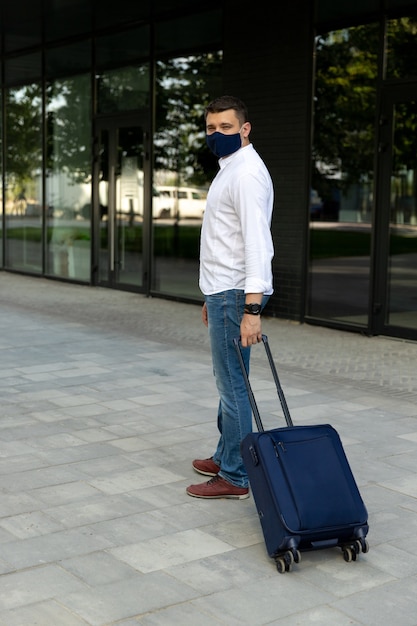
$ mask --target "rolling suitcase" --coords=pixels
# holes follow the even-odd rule
[[[290,571],[294,562],[300,562],[302,551],[328,548],[337,546],[341,548],[345,561],[355,561],[360,552],[368,553],[369,547],[366,538],[368,531],[368,515],[350,467],[339,436],[335,429],[329,424],[294,426],[278,376],[266,334],[262,338],[287,426],[270,430],[264,430],[259,412],[242,357],[240,338],[234,340],[258,431],[250,433],[241,441],[241,452],[248,476],[269,556],[273,558],[280,573]]]

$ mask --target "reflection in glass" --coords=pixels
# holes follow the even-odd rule
[[[377,25],[371,24],[326,34],[317,40],[312,182],[310,208],[310,290],[307,314],[318,318],[341,320],[360,325],[367,324],[369,289],[371,239],[371,218],[373,210],[374,140],[379,30]]]
[[[394,134],[392,152],[392,165],[390,199],[390,208],[388,290],[387,324],[416,328],[417,301],[416,296],[417,274],[417,99],[395,104],[393,118]]]
[[[96,67],[99,71],[113,67],[117,63],[118,67],[125,66],[132,66],[133,62],[137,64],[138,59],[143,59],[149,57],[150,41],[150,28],[148,24],[141,27],[95,37],[95,63]],[[131,17],[132,8],[129,11]],[[105,13],[100,11],[99,14]]]
[[[56,81],[47,86],[47,161],[46,165],[47,245],[47,274],[90,282],[91,264],[91,166],[90,80],[88,74],[76,77]]]
[[[144,150],[143,146],[144,138],[143,129],[138,125],[102,128],[99,134],[99,167],[98,184],[100,245],[99,250],[99,282],[113,286],[138,287],[142,286],[143,266],[143,248],[142,244],[143,232],[144,198]]]
[[[387,23],[386,54],[386,78],[390,79],[395,78],[406,79],[417,78],[417,17],[403,17],[398,19],[390,20]]]
[[[153,290],[169,295],[201,300],[202,296],[198,286],[198,269],[200,229],[205,207],[205,199],[208,187],[217,170],[217,161],[209,152],[205,143],[204,108],[210,100],[221,93],[221,70],[222,56],[220,52],[172,59],[157,64],[156,132],[154,138],[153,220]]]
[[[112,264],[109,259],[110,249],[110,225],[108,220],[109,214],[109,187],[114,189],[114,182],[109,180],[109,161],[111,152],[110,137],[109,129],[100,129],[98,141],[98,172],[97,183],[98,187],[99,217],[99,283],[110,283],[110,267]]]
[[[2,119],[0,115],[0,180],[2,180],[3,172],[3,138]],[[3,209],[2,207],[0,214],[0,267],[3,268]],[[3,207],[3,190],[3,185],[0,185],[0,206]],[[1,95],[2,91],[0,88],[0,103],[2,100]]]
[[[41,88],[37,83],[20,88],[5,90],[6,110],[6,119],[5,136],[6,140],[5,173],[6,253],[6,267],[38,274],[42,271],[42,221],[43,209],[42,186],[42,107]]]
[[[108,70],[97,75],[97,87],[98,113],[114,113],[120,111],[126,111],[149,107],[149,92],[150,88],[149,77],[149,64],[142,64],[144,65],[125,67],[114,70]]]

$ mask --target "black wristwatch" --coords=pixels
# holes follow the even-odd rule
[[[244,311],[245,313],[253,315],[260,315],[261,311],[261,305],[257,303],[252,303],[250,304],[245,304]]]

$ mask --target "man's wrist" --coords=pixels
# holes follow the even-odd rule
[[[252,315],[260,315],[261,311],[261,305],[257,303],[246,303],[244,307],[244,313]]]

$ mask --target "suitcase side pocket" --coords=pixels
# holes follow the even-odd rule
[[[357,488],[343,452],[337,451],[338,441],[326,433],[314,437],[308,436],[295,439],[291,437],[286,441],[284,432],[281,438],[271,435],[270,440],[288,490],[288,497],[292,502],[292,507],[298,514],[298,528],[290,526],[292,531],[301,532],[357,524],[364,521],[361,517],[361,511],[356,494]],[[282,507],[284,522],[286,505]]]

